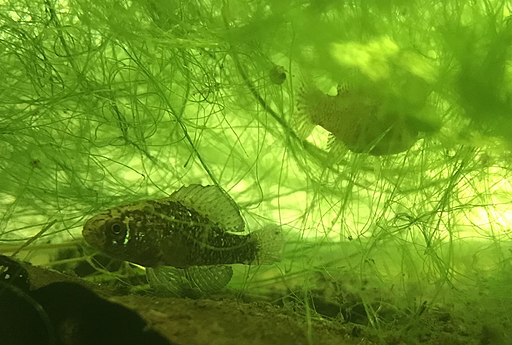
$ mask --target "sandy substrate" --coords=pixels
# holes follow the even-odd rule
[[[279,299],[272,298],[267,301],[254,300],[231,294],[218,295],[199,299],[154,296],[150,293],[140,294],[128,293],[124,294],[87,283],[82,280],[52,271],[27,265],[33,290],[57,281],[74,282],[88,287],[104,298],[112,302],[122,304],[142,316],[150,327],[162,335],[174,344],[187,345],[228,345],[232,344],[259,345],[279,344],[284,345],[356,345],[420,345],[502,345],[509,344],[509,338],[503,327],[492,319],[482,320],[475,315],[480,309],[479,305],[467,305],[467,311],[462,315],[447,308],[426,306],[414,311],[392,309],[386,310],[380,308],[380,318],[371,322],[364,315],[353,318],[354,322],[346,320],[346,306],[323,300],[321,306],[320,299],[311,299],[313,305],[308,310],[304,310],[304,303],[281,302],[270,303]],[[507,314],[492,314],[506,322]],[[328,314],[332,312],[333,308],[344,312]]]

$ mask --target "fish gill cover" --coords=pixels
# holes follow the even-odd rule
[[[233,265],[233,276],[227,288],[241,295],[270,300],[304,311],[306,320],[329,316],[365,325],[376,330],[376,343],[391,341],[379,333],[399,319],[403,338],[427,336],[414,325],[426,309],[456,311],[475,327],[463,331],[484,343],[492,337],[496,344],[510,336],[510,318],[504,317],[510,309],[512,193],[510,182],[512,135],[510,66],[512,30],[508,1],[478,1],[207,1],[151,0],[129,1],[52,0],[27,2],[0,0],[0,251],[43,266],[69,270],[69,263],[93,265],[95,273],[84,280],[131,284],[141,268],[110,262],[84,243],[81,233],[85,221],[111,207],[167,197],[180,188],[191,184],[215,185],[224,190],[238,206],[249,233],[271,224],[279,226],[286,240],[282,260],[270,265]],[[334,312],[326,312],[322,305],[334,306]]]

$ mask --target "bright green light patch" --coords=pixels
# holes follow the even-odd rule
[[[379,39],[373,40],[365,44],[355,42],[333,43],[331,46],[331,53],[334,59],[341,65],[347,67],[357,67],[372,80],[377,80],[389,77],[390,72],[389,65],[389,60],[396,56],[400,50],[398,46],[389,36],[384,36]]]
[[[311,133],[310,134],[307,138],[307,140],[316,146],[325,150],[329,149],[328,148],[327,144],[331,135],[332,134],[320,126],[315,126]]]
[[[510,208],[510,203],[512,192],[512,185],[509,177],[504,176],[504,171],[500,168],[496,167],[492,167],[488,169],[489,174],[483,179],[476,180],[477,186],[473,191],[472,195],[466,195],[467,200],[479,200],[479,191],[486,191],[482,193],[487,199],[488,204],[483,206],[475,205],[467,215],[467,218],[460,221],[464,223],[462,227],[461,236],[466,237],[475,238],[482,237],[481,240],[487,239],[491,239],[499,241],[512,239],[512,211]]]
[[[430,56],[426,57],[410,51],[401,51],[397,59],[397,63],[402,67],[423,80],[430,82],[435,82],[435,78],[437,74],[436,68],[432,63],[436,58],[436,52],[431,52]]]

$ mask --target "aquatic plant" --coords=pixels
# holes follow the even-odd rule
[[[181,187],[193,184],[218,185],[238,203],[248,233],[268,224],[279,224],[286,238],[283,261],[269,265],[232,265],[233,275],[226,291],[240,298],[273,301],[302,314],[310,344],[316,343],[312,321],[334,317],[364,327],[364,335],[382,344],[427,337],[421,330],[424,315],[464,314],[468,323],[489,319],[498,326],[475,328],[469,335],[475,339],[485,334],[505,334],[511,323],[499,310],[511,307],[506,292],[510,282],[510,134],[510,7],[506,1],[292,1],[172,1],[154,0],[105,2],[84,0],[19,2],[0,1],[0,205],[0,251],[37,264],[83,275],[83,279],[139,291],[143,269],[127,263],[113,263],[84,243],[81,233],[85,220],[110,207],[166,197]],[[314,116],[323,100],[346,100],[347,90],[359,90],[385,114],[398,114],[399,123],[413,126],[397,149],[375,150],[397,122],[370,120],[378,133],[361,141],[360,131],[342,131],[317,121],[304,121],[304,106]],[[473,310],[475,300],[488,310]],[[356,107],[362,116],[372,107]]]

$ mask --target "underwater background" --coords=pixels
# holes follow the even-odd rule
[[[152,327],[177,344],[511,344],[512,230],[512,69],[512,7],[507,1],[277,0],[237,1],[233,0],[35,1],[0,0],[0,253],[72,277],[102,291],[107,298],[139,311]],[[233,278],[210,295],[209,287],[201,285],[192,293],[171,286],[161,291],[148,285],[141,266],[109,259],[84,242],[81,229],[89,217],[114,206],[167,196],[190,184],[217,185],[237,203],[249,233],[270,224],[279,226],[285,240],[281,261],[263,265],[232,264]],[[54,280],[37,271],[32,278],[33,289]],[[158,298],[159,308],[139,298]],[[247,332],[231,329],[234,321]]]

